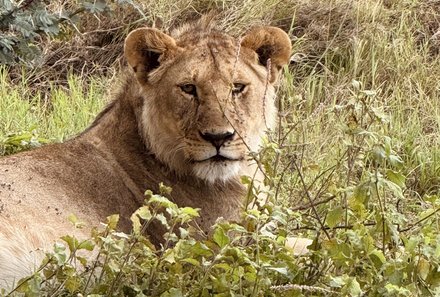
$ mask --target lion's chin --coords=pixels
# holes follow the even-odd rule
[[[208,182],[213,184],[217,182],[226,182],[238,176],[241,168],[240,161],[217,161],[205,160],[207,161],[193,164],[193,171],[195,176]]]

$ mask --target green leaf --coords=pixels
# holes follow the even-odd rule
[[[168,291],[161,294],[160,297],[183,297],[184,295],[181,289],[176,288],[172,288],[168,290]]]
[[[373,158],[377,163],[381,163],[386,157],[386,153],[383,147],[381,146],[375,146],[372,150],[372,156]]]
[[[419,275],[422,280],[426,280],[427,277],[430,271],[430,267],[431,267],[430,263],[425,259],[424,258],[420,258],[417,264],[417,271]]]
[[[112,273],[116,273],[120,272],[121,269],[119,264],[116,260],[116,259],[111,258],[113,259],[110,259],[107,265],[107,266],[110,270]]]
[[[104,0],[96,0],[92,2],[86,2],[83,4],[85,9],[86,9],[92,13],[100,13],[105,11],[109,8]]]
[[[278,210],[274,210],[272,214],[272,219],[276,220],[277,221],[283,225],[287,225],[287,214]]]
[[[107,225],[110,230],[115,230],[118,224],[119,220],[119,214],[115,214],[107,217]]]
[[[86,250],[91,251],[93,250],[95,246],[93,242],[89,240],[85,240],[81,242],[80,242],[77,248],[79,250]]]
[[[66,261],[67,260],[67,256],[65,250],[65,246],[59,243],[55,243],[54,246],[53,253],[51,254],[51,258],[55,259],[57,264],[59,265],[63,265]]]
[[[78,277],[68,277],[65,282],[65,286],[68,291],[72,294],[76,291],[81,287],[81,279]]]
[[[183,214],[187,215],[191,218],[194,218],[199,217],[199,209],[197,209],[189,207],[182,207],[184,208],[180,208],[180,210]]]
[[[132,222],[132,229],[134,234],[138,236],[140,235],[141,227],[140,219],[136,213],[136,212],[132,214],[130,218]]]
[[[272,270],[277,272],[283,275],[287,276],[289,273],[288,274],[288,269],[285,267],[265,267],[265,269]]]
[[[204,244],[200,242],[196,242],[193,246],[190,247],[189,252],[194,256],[201,256],[208,257],[212,255],[213,254],[211,249],[210,249]]]
[[[397,156],[393,154],[388,157],[388,158],[391,164],[392,165],[396,167],[400,167],[400,166],[405,163],[404,162],[401,157]]]
[[[343,208],[339,206],[332,210],[328,212],[326,219],[326,222],[330,228],[334,228],[336,226],[343,220],[344,210]]]
[[[243,176],[240,177],[240,180],[242,184],[246,185],[250,185],[252,183],[252,179],[248,176],[243,175]]]
[[[172,191],[172,187],[167,186],[161,182],[159,185],[159,193],[163,196],[170,195]]]
[[[158,195],[153,195],[153,196],[149,198],[148,203],[151,204],[157,204],[160,206],[167,208],[177,208],[177,205],[165,197]]]
[[[362,292],[360,285],[356,279],[355,277],[349,277],[348,275],[344,275],[342,276],[334,277],[330,277],[330,281],[329,284],[331,287],[338,288],[342,288],[342,296],[348,295],[354,297],[361,296]]]
[[[83,227],[85,224],[85,223],[80,221],[74,214],[70,214],[68,217],[68,220],[76,227],[74,228],[79,228],[79,229]]]
[[[379,250],[375,249],[375,250],[371,252],[369,256],[371,260],[374,264],[376,268],[376,269],[380,269],[386,262],[386,259],[382,252]]]
[[[217,268],[224,270],[226,272],[230,270],[231,268],[231,266],[229,264],[225,263],[220,263],[216,264],[212,267]]]
[[[60,30],[58,25],[56,23],[55,25],[47,26],[43,26],[39,28],[44,31],[47,35],[50,35],[55,36],[59,34]]]
[[[148,206],[141,206],[136,212],[137,215],[142,219],[147,221],[151,219],[152,217],[152,215],[150,211]]]
[[[163,260],[169,263],[176,263],[175,254],[173,250],[166,250],[166,251],[162,258]]]
[[[398,186],[397,184],[393,182],[383,178],[379,178],[379,184],[381,184],[385,185],[398,197],[402,199],[406,199],[405,198],[403,195],[402,187]]]
[[[88,263],[88,259],[84,257],[77,256],[76,259],[80,262],[83,267],[86,267]]]
[[[346,287],[349,294],[354,297],[361,296],[363,292],[362,291],[359,283],[356,279],[355,277],[350,277],[347,283]]]
[[[184,239],[188,237],[190,232],[186,229],[180,227],[178,228],[179,232],[180,238]]]
[[[181,262],[183,262],[191,264],[195,266],[200,266],[200,262],[197,260],[193,258],[184,258],[186,259],[182,259]]]
[[[384,288],[388,294],[385,296],[413,296],[409,290],[405,288],[389,283],[385,285]]]
[[[348,244],[344,242],[341,242],[336,239],[332,239],[330,240],[326,240],[322,242],[322,246],[328,251],[335,264],[346,267],[350,267],[350,261],[352,261],[352,250]]]
[[[158,214],[157,214],[155,218],[164,226],[167,227],[168,230],[170,227],[168,223],[168,221],[166,217],[166,216],[161,213],[160,213]]]
[[[216,244],[221,248],[222,248],[228,244],[230,242],[228,237],[225,233],[225,232],[222,228],[218,226],[215,230],[214,232],[213,239]]]
[[[405,242],[405,247],[406,251],[410,253],[414,253],[417,247],[420,242],[420,237],[412,236]]]
[[[405,175],[404,177],[401,173],[391,170],[387,170],[386,174],[388,179],[392,182],[399,186],[399,187],[404,188],[405,186]]]
[[[37,297],[42,295],[41,292],[41,278],[36,274],[30,279],[21,279],[19,282],[19,286],[17,290],[17,292],[25,293],[25,296],[33,297]]]
[[[345,286],[345,281],[343,277],[339,276],[335,277],[331,277],[330,275],[330,281],[329,283],[330,287],[337,288],[341,288],[344,284]]]
[[[72,252],[76,250],[79,244],[78,240],[76,238],[69,235],[67,235],[60,238],[67,243],[69,248],[70,252]]]

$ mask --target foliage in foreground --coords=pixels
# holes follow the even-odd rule
[[[195,208],[180,208],[162,196],[146,192],[146,205],[137,210],[131,218],[134,226],[133,234],[126,234],[115,230],[118,220],[118,215],[110,216],[102,231],[94,230],[92,240],[81,241],[69,236],[62,237],[64,244],[55,244],[53,253],[49,253],[42,266],[36,274],[17,287],[16,292],[25,292],[29,296],[76,294],[80,291],[83,295],[102,296],[124,295],[128,296],[213,296],[243,296],[258,295],[273,296],[276,290],[273,286],[295,280],[301,281],[302,276],[297,265],[304,260],[295,258],[291,252],[282,245],[288,232],[285,228],[289,219],[286,210],[266,206],[264,210],[252,210],[245,213],[245,225],[219,221],[213,228],[212,234],[204,240],[196,240],[193,235],[197,233],[189,224],[199,214]],[[165,226],[168,231],[164,236],[164,242],[161,248],[156,249],[142,233],[153,222],[158,221]],[[77,255],[82,250],[90,251],[96,249],[99,255],[92,261]],[[159,209],[167,208],[164,215]],[[78,269],[81,265],[87,269]]]
[[[346,104],[337,106],[334,111],[340,117],[345,150],[336,156],[338,163],[316,176],[306,173],[311,169],[300,165],[298,157],[292,157],[283,165],[294,170],[287,176],[270,173],[286,171],[275,169],[277,157],[281,152],[277,143],[268,141],[260,154],[253,157],[266,168],[269,191],[252,187],[252,181],[246,177],[242,180],[250,186],[249,201],[251,209],[245,212],[241,223],[218,221],[208,236],[198,233],[191,221],[198,216],[197,210],[188,207],[180,208],[163,197],[172,189],[162,186],[161,195],[146,192],[145,205],[135,212],[131,218],[134,228],[130,235],[116,230],[118,216],[110,216],[102,231],[94,230],[90,240],[80,241],[70,236],[63,237],[64,244],[57,244],[36,273],[19,284],[12,295],[39,296],[121,296],[393,296],[435,296],[440,293],[440,236],[437,230],[437,213],[440,209],[440,198],[434,195],[424,197],[423,205],[412,205],[412,210],[405,213],[399,207],[399,200],[404,199],[405,177],[400,173],[403,162],[393,148],[392,140],[381,131],[380,127],[389,119],[374,106],[375,92],[363,89],[360,82],[352,81],[352,98]],[[297,180],[305,202],[298,209],[278,199],[279,188],[290,186],[282,179]],[[298,256],[285,246],[286,239],[293,235],[305,236],[314,239],[308,254]],[[160,222],[168,231],[160,248],[155,248],[143,234],[153,221]],[[269,202],[261,205],[254,199],[255,195],[267,195]],[[90,251],[94,249],[97,256],[89,260],[80,253],[84,250]],[[359,180],[347,184],[346,178],[352,178],[347,169],[357,173]],[[315,192],[317,188],[326,190],[324,194]],[[350,169],[340,164],[352,164]],[[80,225],[75,217],[74,225]]]
[[[418,236],[407,237],[405,233],[415,225],[405,223],[407,218],[390,209],[385,213],[382,208],[386,205],[379,193],[389,192],[400,195],[401,180],[398,174],[383,177],[377,170],[375,176],[370,176],[358,186],[344,190],[348,195],[347,221],[353,226],[339,229],[344,210],[340,205],[328,211],[322,236],[317,236],[307,255],[297,256],[285,245],[286,238],[290,235],[294,226],[307,224],[295,210],[271,203],[245,212],[241,223],[218,221],[208,237],[200,233],[191,223],[198,215],[198,210],[189,207],[180,208],[162,196],[146,191],[145,204],[132,215],[133,233],[127,234],[117,231],[118,215],[110,216],[100,230],[94,229],[90,239],[81,241],[71,236],[62,236],[62,243],[55,244],[53,253],[49,253],[36,273],[20,282],[10,295],[41,296],[264,296],[413,296],[418,293],[423,297],[440,293],[439,259],[440,236],[427,224]],[[153,221],[161,223],[167,230],[161,248],[155,248],[143,234]],[[437,211],[432,208],[423,213],[417,223],[428,220]],[[81,252],[93,250],[96,256],[89,259]],[[70,217],[76,227],[83,227],[77,218]],[[171,189],[161,185],[161,194],[166,195]],[[440,200],[432,198],[433,205],[438,205]]]

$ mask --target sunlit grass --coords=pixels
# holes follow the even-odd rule
[[[417,40],[416,33],[426,30],[416,16],[415,3],[410,4],[404,1],[395,3],[392,10],[371,1],[359,1],[353,10],[347,10],[346,16],[355,15],[357,23],[352,27],[363,28],[363,32],[354,32],[349,40],[335,48],[332,44],[337,38],[328,40],[328,49],[319,57],[306,57],[305,62],[294,64],[286,75],[285,85],[281,91],[284,97],[284,105],[287,122],[298,124],[289,134],[290,143],[295,145],[295,154],[299,152],[305,165],[319,164],[322,169],[335,164],[335,159],[345,145],[341,138],[341,130],[345,124],[344,119],[348,114],[336,115],[335,110],[339,106],[349,104],[354,92],[352,81],[359,81],[362,89],[375,92],[374,100],[371,104],[375,109],[386,116],[389,121],[380,126],[371,128],[373,131],[390,137],[395,148],[404,161],[403,171],[408,179],[407,185],[419,195],[438,193],[440,182],[440,115],[440,83],[438,79],[440,75],[440,61],[429,49],[436,46],[429,41]],[[306,46],[308,36],[304,36],[294,47],[294,51],[301,53]],[[325,7],[324,1],[318,1],[317,7]],[[338,1],[333,1],[329,6],[338,7]],[[334,18],[328,22],[338,22]]]
[[[1,139],[12,133],[19,133],[25,131],[31,132],[32,131],[41,137],[56,142],[62,141],[72,136],[86,128],[105,104],[107,99],[105,93],[104,84],[99,78],[90,80],[86,83],[78,77],[72,76],[69,78],[67,86],[53,86],[52,90],[47,92],[42,92],[29,88],[25,80],[18,84],[12,84],[8,79],[6,70],[0,70],[0,139]]]

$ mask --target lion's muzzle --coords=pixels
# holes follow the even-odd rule
[[[234,138],[236,133],[235,132],[225,131],[227,132],[219,133],[210,133],[206,132],[206,133],[199,132],[202,139],[203,139],[209,142],[219,151],[221,146],[227,141],[232,141]]]

